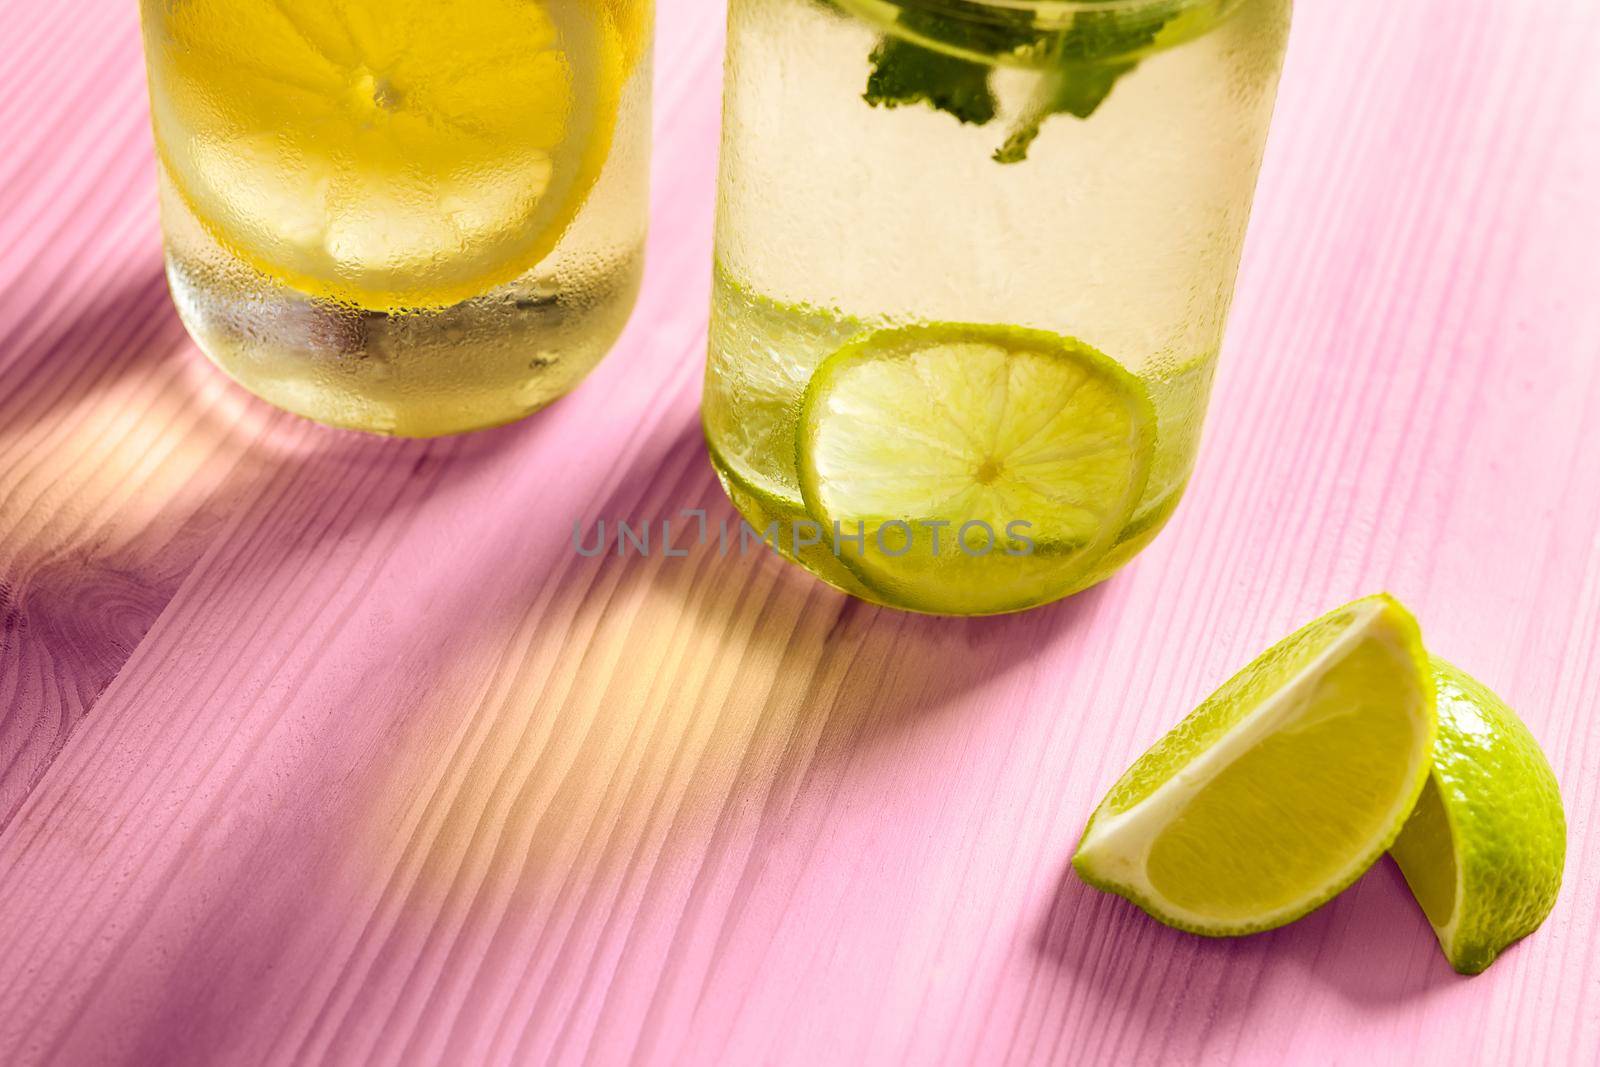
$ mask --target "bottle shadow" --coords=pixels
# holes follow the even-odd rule
[[[226,982],[243,982],[302,946],[304,899],[347,892],[349,864],[391,862],[396,811],[416,791],[415,768],[459,758],[440,742],[481,724],[481,736],[461,753],[460,791],[440,808],[441,840],[488,848],[468,865],[504,881],[526,915],[546,906],[576,870],[612,879],[633,835],[645,840],[661,806],[672,810],[660,832],[662,855],[684,849],[743,867],[739,878],[755,880],[766,864],[818,848],[832,824],[829,797],[862,747],[901,742],[936,716],[979,707],[1002,713],[1004,702],[962,700],[975,689],[1025,667],[1030,657],[1092,619],[1107,597],[1098,590],[1023,615],[977,619],[934,618],[874,607],[833,590],[765,548],[719,555],[714,538],[674,538],[675,555],[629,551],[583,556],[544,522],[533,532],[506,522],[484,528],[470,560],[430,588],[405,583],[425,609],[387,620],[386,647],[406,650],[404,672],[384,658],[358,673],[324,675],[315,727],[302,715],[295,729],[327,731],[327,743],[294,746],[306,755],[293,774],[304,795],[349,798],[324,812],[313,831],[293,821],[271,823],[206,870],[209,883],[252,886],[250,923],[240,924],[237,907],[216,907],[189,926],[195,935],[174,949],[173,973],[208,976],[206,988],[167,990],[166,1001],[190,1019],[219,977],[217,945],[226,945]],[[594,489],[588,514],[561,518],[566,541],[572,520],[652,522],[699,508],[712,529],[738,519],[716,479],[692,408],[680,408],[646,436],[607,484]],[[487,948],[479,967],[488,977],[522,974],[530,960],[564,956],[566,924],[550,921],[530,941],[506,936]],[[406,890],[406,911],[426,916],[463,889],[455,868],[441,861]],[[346,747],[350,759],[315,758],[348,742],[348,716],[368,709],[394,724],[383,746]],[[266,582],[289,550],[273,549],[236,576],[236,582]],[[260,855],[297,855],[291,875],[260,879]],[[143,1035],[152,1047],[167,1048],[171,1030],[163,1020]],[[750,843],[746,860],[719,856],[730,840]],[[451,506],[446,486],[430,506]],[[478,832],[493,812],[492,835]]]
[[[1033,950],[1042,963],[1066,972],[1073,1001],[1098,1017],[1112,1017],[1123,1030],[1163,1035],[1165,1053],[1182,1062],[1199,1061],[1206,1043],[1236,1029],[1247,1018],[1282,1007],[1261,993],[1270,984],[1301,990],[1308,979],[1367,1011],[1392,1012],[1464,980],[1447,965],[1432,933],[1393,862],[1385,857],[1343,893],[1302,919],[1275,930],[1234,938],[1209,938],[1177,930],[1155,921],[1127,900],[1089,887],[1068,865],[1035,936]]]
[[[99,287],[75,293],[70,313],[0,304],[0,544],[0,671],[50,669],[0,724],[0,749],[14,756],[0,770],[0,828],[7,823],[81,720],[149,631],[194,567],[242,515],[261,521],[290,500],[309,514],[317,501],[341,501],[338,526],[311,523],[302,536],[280,538],[288,555],[268,555],[239,568],[239,582],[266,582],[269,567],[326,554],[334,541],[375,527],[432,495],[448,495],[477,469],[540,436],[543,420],[534,419],[464,437],[422,441],[385,438],[324,427],[271,407],[233,383],[198,351],[179,319],[157,254]],[[75,511],[96,516],[93,530],[68,519]]]
[[[386,437],[325,426],[278,409],[250,394],[210,362],[190,338],[174,308],[159,255],[120,276],[101,290],[78,294],[79,312],[33,331],[29,323],[38,309],[24,309],[0,325],[0,364],[11,385],[0,397],[0,427],[12,440],[70,422],[79,438],[126,416],[127,403],[137,398],[141,427],[153,438],[166,424],[181,425],[180,448],[198,451],[239,451],[243,461],[238,477],[296,463],[317,467],[333,491],[338,485],[417,470],[429,459],[446,459],[457,474],[540,434],[538,417],[470,434],[425,440]]]
[[[185,336],[169,297],[159,259],[119,277],[101,290],[76,293],[77,310],[70,318],[51,317],[37,330],[33,323],[46,312],[41,307],[17,308],[0,315],[0,365],[10,386],[0,398],[0,405],[7,409],[7,428],[49,422],[62,408],[79,404],[85,395],[110,380],[142,372],[169,357]]]
[[[1106,584],[1054,604],[1016,614],[966,618],[924,615],[874,605],[833,588],[755,537],[741,538],[742,518],[720,486],[696,418],[677,419],[645,446],[586,522],[627,520],[634,529],[670,518],[678,531],[691,532],[677,517],[685,511],[705,514],[705,533],[676,546],[685,556],[642,555],[608,537],[605,552],[575,570],[615,569],[623,584],[642,583],[680,607],[681,622],[705,640],[749,642],[757,655],[779,663],[776,691],[763,694],[763,702],[794,700],[841,727],[847,720],[860,743],[871,743],[936,714],[956,708],[973,688],[991,684],[1029,661],[1072,630],[1088,623],[1104,604]]]

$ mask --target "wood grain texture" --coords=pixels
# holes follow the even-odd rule
[[[435,443],[384,442],[323,430],[266,409],[223,382],[190,348],[164,296],[134,5],[0,1],[0,100],[0,487],[0,1063],[241,1064],[274,1063],[1523,1063],[1600,1061],[1600,867],[1596,867],[1600,681],[1600,212],[1600,14],[1590,0],[1306,0],[1301,4],[1207,440],[1190,496],[1166,535],[1115,580],[1068,603],[1015,618],[955,621],[904,616],[850,601],[764,556],[577,557],[572,522],[730,515],[707,465],[697,426],[715,160],[721,8],[703,0],[664,3],[658,50],[655,216],[647,284],[628,334],[586,385],[526,424]],[[1572,833],[1566,888],[1547,926],[1477,979],[1453,976],[1390,864],[1291,928],[1220,943],[1172,932],[1070,878],[1065,862],[1092,802],[1132,757],[1252,653],[1323,608],[1381,587],[1413,605],[1433,646],[1504,693],[1545,745],[1564,787]]]

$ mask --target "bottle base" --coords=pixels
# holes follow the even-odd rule
[[[167,276],[175,304],[187,330],[211,362],[248,391],[277,407],[327,425],[382,435],[423,438],[467,432],[512,422],[534,413],[572,389],[600,361],[622,331],[634,303],[642,271],[642,249],[636,249],[573,284],[561,285],[536,271],[491,292],[450,307],[388,314],[313,299],[272,283],[241,287],[237,278],[215,279],[202,266],[191,269],[175,255],[167,257]]]
[[[1186,486],[1182,484],[1133,518],[1108,549],[1062,588],[1042,590],[1037,599],[1000,611],[950,612],[930,611],[895,601],[872,588],[846,560],[846,552],[835,553],[826,535],[814,540],[796,533],[818,526],[800,501],[785,499],[748,483],[739,472],[720,458],[714,442],[708,439],[711,463],[721,485],[748,531],[734,534],[728,539],[739,551],[764,542],[768,549],[839,591],[876,605],[910,613],[946,617],[973,617],[1012,614],[1048,605],[1082,592],[1112,577],[1155,539],[1174,513]]]

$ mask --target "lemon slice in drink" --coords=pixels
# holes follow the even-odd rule
[[[605,9],[619,36],[622,63],[625,73],[631,74],[639,58],[647,52],[653,27],[654,0],[604,0]]]
[[[1355,602],[1313,621],[1251,662],[1140,758],[1117,782],[1093,814],[1072,861],[1078,873],[1091,884],[1126,897],[1164,923],[1205,935],[1235,935],[1276,927],[1307,913],[1350,884],[1396,839],[1427,778],[1435,732],[1433,682],[1415,621],[1397,601],[1381,594]]]
[[[1138,379],[1089,345],[1053,333],[1007,326],[934,324],[881,330],[846,344],[822,363],[807,385],[797,429],[797,457],[803,501],[811,515],[831,533],[838,525],[842,558],[886,603],[918,611],[970,615],[1020,610],[1074,592],[1129,519],[1146,485],[1155,436],[1155,413]]]
[[[1469,974],[1481,972],[1509,945],[1537,928],[1553,907],[1560,886],[1566,850],[1565,816],[1554,773],[1528,728],[1494,693],[1450,664],[1433,659],[1439,726],[1432,770],[1413,813],[1391,851],[1454,969]]]
[[[145,25],[156,138],[167,173],[189,207],[220,243],[264,274],[305,293],[379,311],[450,305],[513,279],[548,255],[581,206],[608,152],[622,75],[618,30],[596,7],[553,0],[481,0],[457,5],[421,0],[350,0],[336,4],[291,0],[177,0],[149,6]]]

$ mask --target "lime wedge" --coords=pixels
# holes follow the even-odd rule
[[[1464,974],[1484,971],[1507,946],[1535,930],[1552,909],[1560,886],[1566,850],[1565,816],[1554,773],[1528,728],[1495,694],[1451,664],[1433,658],[1439,727],[1431,772],[1416,808],[1390,850],[1435,932],[1450,964]]]
[[[807,385],[796,431],[801,495],[810,514],[831,534],[838,528],[842,559],[885,603],[922,612],[970,615],[1020,610],[1075,592],[1127,523],[1146,485],[1155,437],[1155,413],[1138,379],[1092,347],[1061,335],[1018,327],[943,323],[880,330],[847,343],[821,363]]]
[[[1396,839],[1426,780],[1435,731],[1432,680],[1415,620],[1395,599],[1381,595],[1355,601],[1299,629],[1235,675],[1126,771],[1093,813],[1072,863],[1091,885],[1126,897],[1164,923],[1205,935],[1234,935],[1272,928],[1301,917],[1349,885]]]

